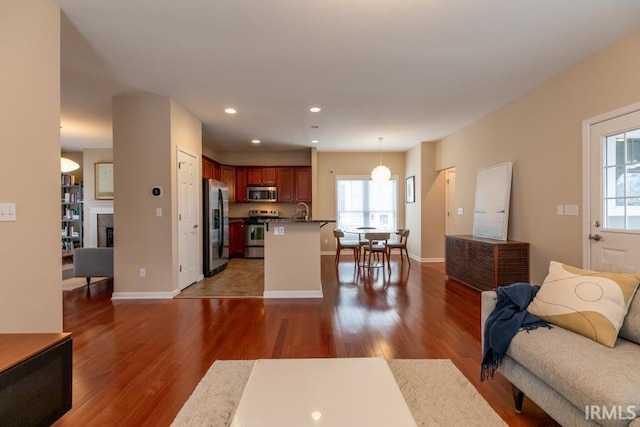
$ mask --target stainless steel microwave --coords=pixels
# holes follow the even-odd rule
[[[248,202],[277,202],[277,187],[248,186],[246,189],[246,198]]]

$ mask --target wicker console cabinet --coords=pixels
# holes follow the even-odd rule
[[[501,241],[475,237],[468,235],[446,236],[446,273],[448,277],[479,290],[491,290],[495,288],[517,282],[529,282],[529,244],[525,242],[507,241]]]

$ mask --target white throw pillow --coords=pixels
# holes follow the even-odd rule
[[[638,279],[635,275],[584,270],[551,261],[548,274],[536,296],[527,309],[531,313],[549,322],[582,335],[609,347],[613,347],[621,327],[639,283]]]

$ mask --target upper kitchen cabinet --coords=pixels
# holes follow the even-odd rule
[[[311,172],[310,167],[299,166],[301,167],[280,167],[276,168],[276,184],[278,192],[278,202],[311,202]]]
[[[246,171],[246,180],[247,185],[256,185],[271,186],[276,185],[276,167],[248,167]]]
[[[276,185],[278,192],[278,202],[294,202],[294,168],[290,167],[277,167],[276,170]]]
[[[221,165],[220,168],[220,181],[228,185],[229,189],[229,202],[236,201],[236,174],[235,167],[231,166]]]
[[[295,198],[294,202],[311,202],[311,167],[294,167],[294,188],[295,192],[294,196]]]
[[[235,181],[236,185],[235,190],[235,202],[247,202],[246,196],[247,176],[247,168],[245,167],[237,166],[235,172]]]
[[[214,172],[214,161],[204,156],[202,156],[202,178],[209,179],[213,178]]]
[[[212,179],[221,180],[221,165],[215,161],[205,156],[202,156],[202,177],[206,179]]]

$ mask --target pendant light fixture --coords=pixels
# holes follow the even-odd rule
[[[381,157],[381,150],[382,142],[384,138],[382,137],[378,137],[380,144],[380,164],[373,169],[371,173],[371,178],[373,182],[378,183],[382,183],[387,182],[390,178],[391,174],[390,169],[382,164]]]
[[[80,168],[80,165],[76,162],[72,160],[67,158],[61,157],[60,162],[61,160],[61,171],[62,173],[66,173],[74,171]]]

